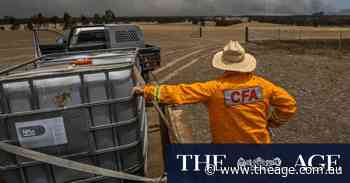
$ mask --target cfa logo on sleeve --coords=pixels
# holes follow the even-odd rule
[[[263,100],[263,96],[262,89],[261,87],[252,87],[254,88],[249,88],[233,90],[228,90],[224,91],[225,103],[228,106],[232,106],[244,104],[249,104],[258,102]]]

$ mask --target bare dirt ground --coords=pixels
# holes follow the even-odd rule
[[[342,51],[338,50],[337,41],[329,42],[296,41],[292,42],[264,41],[244,42],[244,26],[237,26],[220,28],[210,27],[204,28],[203,38],[194,38],[198,28],[190,25],[174,25],[142,25],[147,43],[162,47],[162,69],[154,73],[157,79],[169,84],[184,82],[188,83],[208,80],[218,77],[222,72],[214,69],[210,66],[213,53],[230,40],[238,40],[244,43],[246,49],[257,57],[258,65],[256,73],[278,84],[286,89],[297,99],[299,108],[297,116],[285,126],[274,131],[273,139],[275,143],[350,143],[350,84],[350,50],[349,46],[343,46]],[[0,31],[0,64],[4,67],[22,62],[32,57],[31,40],[31,33],[22,31]],[[207,111],[202,104],[190,105],[182,107],[184,111],[181,117],[187,125],[193,127],[194,141],[198,143],[208,143],[211,139],[208,127]],[[159,133],[152,133],[151,138],[151,155],[150,160],[152,168],[150,172],[151,175],[158,175],[162,169],[160,142]],[[252,35],[262,40],[270,35],[276,36],[274,33],[265,33],[258,31]],[[156,124],[157,116],[150,109],[150,120],[152,124]],[[45,41],[55,40],[52,35],[42,35]],[[316,35],[315,31],[311,36],[329,39],[324,33]],[[256,28],[264,29],[264,26],[256,24]],[[306,30],[319,30],[315,28],[302,28]],[[273,28],[280,27],[275,25],[266,25]],[[336,33],[340,29],[332,28]],[[343,45],[350,45],[344,41]],[[284,26],[285,31],[289,28]]]

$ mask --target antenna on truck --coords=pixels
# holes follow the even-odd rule
[[[41,57],[42,55],[39,44],[38,32],[37,30],[33,30],[33,45],[34,53],[34,57],[37,58]]]

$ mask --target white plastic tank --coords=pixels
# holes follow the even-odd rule
[[[58,156],[69,156],[77,161],[110,169],[121,170],[131,173],[142,172],[144,158],[142,155],[144,134],[140,134],[142,124],[146,123],[146,118],[140,118],[140,112],[145,113],[145,108],[138,109],[142,100],[137,100],[130,94],[135,83],[132,74],[133,64],[125,65],[120,68],[111,65],[111,68],[104,66],[78,67],[65,73],[65,71],[39,74],[32,70],[29,75],[17,76],[18,80],[11,77],[2,79],[1,103],[2,119],[0,125],[0,132],[7,135],[0,135],[0,141],[11,141],[17,143],[23,147]],[[32,160],[21,158],[15,159],[13,155],[0,151],[0,165],[6,168],[1,173],[7,183],[48,183],[53,182],[62,183],[80,180],[88,180],[92,175],[43,164],[31,164]],[[102,177],[98,183],[119,181]],[[95,70],[104,67],[100,72]],[[26,167],[21,163],[26,162]],[[41,72],[46,68],[41,68]]]

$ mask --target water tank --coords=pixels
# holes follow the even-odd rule
[[[14,144],[41,152],[109,169],[122,171],[135,174],[142,174],[144,161],[143,151],[144,143],[144,130],[146,123],[144,99],[131,96],[131,91],[136,82],[132,76],[133,63],[93,66],[81,66],[69,69],[65,66],[57,68],[53,71],[44,67],[34,71],[4,77],[0,79],[0,141]],[[106,178],[49,165],[13,155],[0,150],[0,176],[8,183],[45,183],[94,182],[103,183],[110,182],[120,182],[121,180]]]

